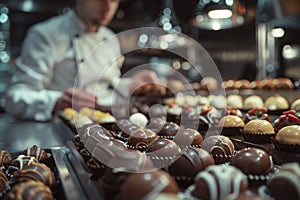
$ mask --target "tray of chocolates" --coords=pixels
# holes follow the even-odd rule
[[[0,199],[16,199],[20,196],[30,199],[36,198],[40,199],[69,200],[78,198],[85,199],[84,193],[80,187],[76,177],[73,174],[66,158],[66,148],[62,147],[50,149],[42,149],[36,145],[31,146],[33,147],[29,147],[23,151],[15,152],[9,152],[5,150],[1,150],[0,153],[1,160],[0,161],[1,168],[0,173],[1,178],[0,185]]]

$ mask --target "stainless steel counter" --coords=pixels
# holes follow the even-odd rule
[[[0,149],[4,149],[11,152],[23,150],[33,145],[37,145],[43,148],[52,148],[65,146],[67,141],[72,139],[74,135],[71,131],[67,130],[63,125],[59,118],[52,120],[54,121],[48,122],[22,121],[15,120],[10,116],[5,113],[0,113]]]

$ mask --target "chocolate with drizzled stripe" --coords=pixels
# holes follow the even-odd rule
[[[1,150],[0,153],[0,167],[6,167],[10,165],[13,160],[13,156],[8,152],[4,150]]]
[[[37,200],[41,199],[46,200],[54,200],[53,195],[50,189],[46,185],[41,182],[37,181],[27,181],[16,185],[12,188],[10,192],[8,192],[5,196],[5,200],[12,200],[21,199],[18,197],[22,197],[23,200]]]
[[[38,146],[36,145],[31,146],[33,147],[28,147],[23,153],[24,155],[29,156],[35,157],[38,161],[43,161],[47,159],[48,157],[46,151],[42,149]]]
[[[49,187],[52,188],[56,185],[56,181],[55,177],[53,173],[49,167],[42,163],[32,163],[31,165],[23,167],[21,170],[14,172],[12,181],[12,185],[14,185],[18,183],[23,182],[30,180],[38,181],[42,182]]]

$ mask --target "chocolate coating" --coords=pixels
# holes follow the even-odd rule
[[[141,128],[136,130],[129,136],[127,146],[128,144],[128,148],[137,150],[144,151],[147,149],[149,143],[153,142],[154,140],[158,139],[158,135],[157,137],[156,133],[149,129],[148,129]]]
[[[201,145],[203,142],[203,137],[197,130],[188,128],[180,131],[173,140],[176,144],[182,148],[185,147],[190,146],[197,147],[201,147]]]
[[[172,122],[166,122],[162,129],[156,134],[161,138],[172,139],[173,139],[178,132],[179,132],[180,128],[181,127],[177,124]]]
[[[41,162],[41,161],[45,161],[48,157],[48,156],[45,150],[41,149],[39,146],[35,145],[31,146],[33,147],[28,147],[23,153],[24,155],[29,156],[35,157],[37,160]]]
[[[12,187],[11,191],[6,194],[5,199],[6,200],[13,200],[20,199],[21,196],[22,198],[22,200],[52,200],[54,199],[51,191],[48,187],[41,182],[37,181],[27,181],[16,185],[13,187]]]
[[[8,181],[8,179],[4,172],[1,170],[0,171],[0,193],[5,190],[6,187],[5,186]],[[1,194],[0,196],[1,198]]]
[[[278,172],[274,173],[266,184],[266,186],[268,190],[271,195],[275,200],[290,199],[297,200],[295,199],[300,199],[300,189],[299,185],[300,175],[300,168],[299,163],[288,163],[281,165],[281,167]]]
[[[28,166],[34,163],[39,163],[39,161],[34,157],[22,155],[20,155],[15,159],[13,160],[10,166],[8,166],[7,173],[8,176],[12,176],[14,172],[22,169],[26,166]]]
[[[235,166],[246,174],[259,175],[265,175],[269,173],[273,168],[273,164],[272,157],[268,153],[261,149],[252,147],[248,147],[240,150],[231,158],[231,165]]]
[[[166,122],[165,118],[163,117],[154,117],[150,119],[149,124],[145,127],[152,130],[156,133],[160,132],[161,130],[164,126]]]
[[[147,157],[148,155],[151,159],[155,167],[160,168],[164,167],[172,162],[179,156],[180,156],[181,150],[179,146],[173,141],[168,139],[158,139],[148,145],[148,147],[146,151]]]
[[[34,163],[34,164],[27,166],[24,167],[20,170],[15,172],[14,171],[12,184],[15,185],[16,183],[23,182],[30,180],[39,181],[43,183],[49,187],[52,188],[56,185],[56,180],[54,175],[50,168],[44,164],[40,163]]]
[[[266,120],[271,123],[271,120],[267,112],[269,111],[265,108],[254,108],[250,110],[246,113],[245,118],[244,120],[245,124],[254,119],[257,119]]]
[[[300,125],[300,113],[295,111],[296,110],[290,110],[282,113],[282,115],[278,118],[274,120],[274,125],[273,123],[274,129],[274,131],[277,132],[284,127],[291,125]]]
[[[204,139],[203,143],[201,148],[202,148],[212,154],[214,158],[216,163],[222,163],[227,161],[230,159],[234,152],[234,146],[232,142],[229,138],[229,137],[221,135],[217,135],[213,136],[210,136]]]
[[[199,172],[203,170],[208,166],[216,164],[215,163],[213,157],[206,151],[202,149],[198,148],[188,147],[178,159],[177,159],[172,163],[166,167],[166,171],[168,172],[174,177],[178,184],[181,188],[185,188],[192,184],[194,180],[195,175]]]
[[[127,178],[122,185],[120,193],[120,199],[140,200],[145,198],[150,199],[154,197],[160,193],[171,193],[175,194],[179,192],[180,191],[178,186],[174,179],[167,173],[161,170],[155,170],[157,171],[153,171],[144,173],[139,173],[133,174],[127,177]]]
[[[224,199],[230,195],[231,199],[235,199],[240,193],[245,191],[248,187],[248,183],[247,178],[241,171],[236,168],[231,166],[217,165],[213,165],[206,168],[205,170],[198,173],[195,178],[195,187],[192,192],[192,196],[200,199],[207,200],[218,200]]]
[[[1,150],[0,153],[0,167],[4,166],[5,167],[9,166],[13,160],[13,156],[8,152],[4,150]]]

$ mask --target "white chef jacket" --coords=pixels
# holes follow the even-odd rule
[[[7,93],[5,101],[5,107],[7,112],[19,118],[28,119],[32,119],[40,121],[50,120],[52,117],[52,111],[56,102],[66,89],[74,86],[85,90],[99,97],[99,102],[104,104],[113,103],[112,93],[107,87],[109,84],[114,85],[120,80],[120,65],[117,60],[121,60],[119,42],[114,33],[106,27],[100,27],[96,33],[85,32],[86,28],[82,20],[72,10],[63,15],[57,16],[41,23],[39,23],[30,28],[23,44],[21,54],[16,61],[16,71],[12,78],[11,84]],[[124,80],[122,91],[128,86],[128,80]]]

